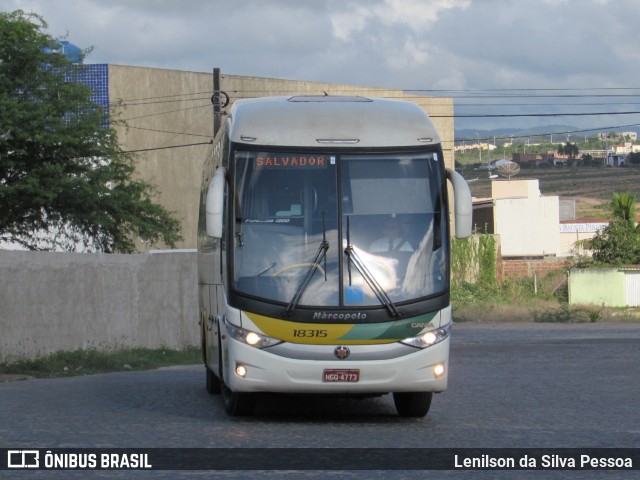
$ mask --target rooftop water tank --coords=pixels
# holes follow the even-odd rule
[[[67,41],[59,41],[60,47],[60,52],[64,54],[68,58],[70,62],[77,63],[82,63],[82,49],[79,47]]]

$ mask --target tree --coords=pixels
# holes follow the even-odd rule
[[[593,259],[597,262],[617,266],[625,264],[640,264],[640,230],[635,224],[635,209],[636,197],[629,192],[617,193],[613,195],[610,207],[614,218],[607,227],[600,231],[590,240],[583,241],[583,245],[593,251]]]
[[[89,87],[73,81],[82,65],[72,63],[58,51],[60,42],[44,32],[47,23],[39,15],[18,10],[10,13],[0,12],[0,241],[18,244],[30,250],[92,251],[129,253],[135,251],[135,242],[138,237],[154,243],[162,241],[171,246],[181,239],[178,221],[163,207],[154,201],[155,189],[150,183],[134,178],[135,169],[132,157],[120,148],[115,130],[108,126],[108,114],[90,100],[91,91]]]
[[[636,165],[640,164],[640,152],[632,152],[627,156],[627,160],[634,165]]]
[[[571,160],[575,159],[579,152],[579,149],[577,145],[578,144],[566,142],[565,146],[561,145],[558,149],[558,153],[568,155]]]
[[[615,192],[610,205],[614,218],[633,222],[635,219],[635,212],[636,196],[629,192],[625,192],[621,193]]]
[[[593,165],[595,163],[592,155],[588,154],[586,154],[582,156],[583,164],[585,167],[589,167]]]
[[[606,227],[595,235],[589,242],[589,247],[593,252],[593,259],[598,262],[616,266],[628,264],[640,264],[640,232],[635,227],[634,222],[620,219],[615,219]]]

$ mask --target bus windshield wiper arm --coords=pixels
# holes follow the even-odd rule
[[[386,307],[390,314],[395,317],[399,317],[400,313],[398,309],[384,289],[376,280],[357,253],[350,242],[350,238],[349,217],[347,217],[347,245],[344,251],[349,259],[349,264],[353,264],[362,276],[368,285],[382,304]],[[349,271],[349,278],[351,277]]]
[[[317,252],[313,260],[309,263],[309,267],[303,280],[298,287],[292,299],[285,310],[285,315],[289,316],[296,307],[309,284],[315,272],[320,266],[320,262],[324,261],[324,268],[325,282],[326,280],[326,253],[329,248],[329,243],[326,239],[326,231],[324,221],[324,211],[323,214],[323,238],[320,244]]]

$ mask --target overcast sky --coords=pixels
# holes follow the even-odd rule
[[[20,9],[40,13],[49,25],[49,34],[66,38],[82,48],[95,48],[86,62],[144,66],[205,72],[219,66],[223,73],[406,89],[439,90],[433,94],[456,96],[456,115],[498,113],[640,111],[640,89],[640,0],[117,0],[0,0],[0,11]],[[458,118],[455,125],[492,127],[557,124],[596,127],[640,123],[640,115],[611,115],[582,117]],[[505,102],[504,95],[509,95],[509,107],[494,106]],[[532,98],[523,94],[545,94],[549,97]],[[467,97],[492,94],[479,101]],[[536,90],[532,92],[512,91],[524,88]]]

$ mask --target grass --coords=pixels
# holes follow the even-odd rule
[[[470,304],[453,304],[453,310],[454,322],[497,323],[517,322],[550,323],[604,323],[609,322],[640,323],[640,309],[625,307],[616,308],[591,305],[571,305],[561,302],[541,299],[536,301],[528,301],[526,305],[515,303],[510,304],[481,301]]]
[[[110,372],[154,369],[167,366],[196,364],[203,363],[200,348],[191,348],[176,350],[166,348],[160,349],[152,349],[136,348],[110,351],[99,351],[95,349],[86,349],[71,351],[61,351],[31,360],[21,360],[13,362],[0,363],[0,374],[19,375],[25,375],[38,378],[76,376]]]
[[[487,287],[466,283],[452,287],[451,299],[453,306],[454,322],[475,322],[486,323],[509,322],[565,323],[628,322],[640,322],[640,308],[624,307],[617,308],[594,305],[569,305],[568,294],[564,272],[557,271],[537,279],[527,278],[507,281]]]

